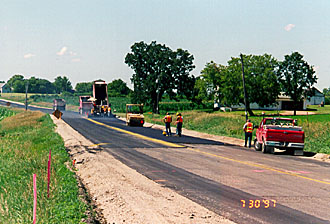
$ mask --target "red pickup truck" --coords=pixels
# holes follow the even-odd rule
[[[256,134],[256,138],[254,141],[255,151],[261,151],[264,153],[274,153],[274,148],[278,148],[282,150],[288,150],[292,151],[294,155],[303,155],[304,141],[305,136],[302,127],[297,126],[297,121],[293,119],[289,118],[265,118],[261,121],[260,126],[256,126],[257,129]]]

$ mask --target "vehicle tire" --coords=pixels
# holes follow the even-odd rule
[[[263,140],[262,148],[262,152],[265,153],[274,154],[274,148],[269,146],[266,146],[264,141]]]
[[[268,153],[268,146],[266,146],[264,141],[263,140],[262,149],[263,154],[264,153]]]
[[[254,147],[256,151],[261,151],[262,147],[261,149],[262,146],[261,145],[257,140],[256,138],[254,141]]]

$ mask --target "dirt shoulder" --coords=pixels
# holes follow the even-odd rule
[[[63,138],[66,147],[72,159],[76,160],[75,166],[77,170],[76,172],[87,189],[94,203],[101,212],[107,223],[133,223],[137,224],[160,223],[164,224],[169,223],[177,224],[182,223],[234,223],[226,219],[169,189],[165,188],[149,179],[123,164],[107,153],[101,150],[96,146],[73,129],[62,120],[58,120],[52,116],[52,118],[57,127],[56,130]]]

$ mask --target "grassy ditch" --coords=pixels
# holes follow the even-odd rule
[[[188,129],[210,134],[233,137],[244,139],[244,134],[242,128],[245,122],[244,111],[225,112],[214,112],[192,111],[183,111],[182,114],[184,118],[183,127]],[[303,127],[305,134],[305,150],[308,151],[330,154],[330,106],[326,105],[326,107],[321,109],[323,114],[319,111],[314,111],[317,113],[313,115],[289,116],[283,116],[286,117],[291,117],[298,120],[298,124]],[[165,114],[158,115],[156,114],[144,113],[146,122],[160,124],[164,124],[162,120]],[[262,118],[260,115],[262,111],[255,111],[258,116],[250,117],[251,121],[255,124],[259,124]],[[271,111],[266,112],[266,116],[273,116]],[[174,120],[171,125],[176,125]],[[173,120],[177,117],[173,114]]]
[[[0,122],[0,129],[2,134],[0,138],[0,217],[0,223],[32,223],[33,213],[33,187],[32,176],[35,172],[37,176],[37,195],[38,199],[37,210],[37,223],[80,223],[85,216],[87,206],[79,199],[77,183],[73,172],[68,169],[66,164],[71,164],[68,155],[65,150],[63,141],[59,135],[54,132],[54,125],[49,115],[46,115],[40,112],[20,112],[14,115],[6,109],[1,108],[0,113],[10,115]],[[50,197],[47,199],[47,166],[49,149],[52,150]]]

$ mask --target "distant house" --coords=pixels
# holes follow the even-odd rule
[[[5,93],[10,93],[11,92],[11,88],[5,83],[0,83],[0,94]]]
[[[310,97],[310,98],[306,100],[306,105],[318,105],[322,104],[322,101],[324,105],[325,101],[325,96],[321,91],[314,87],[310,90],[313,92],[312,97]]]
[[[276,101],[275,105],[270,106],[266,107],[262,107],[255,103],[250,103],[250,108],[254,110],[258,109],[271,110],[294,110],[293,100],[282,92],[278,97]],[[299,102],[297,106],[297,110],[306,110],[308,105],[319,105],[323,102],[324,104],[325,100],[325,95],[316,88],[314,87],[310,90],[313,91],[313,92],[312,96],[306,99],[303,99],[303,101]],[[237,109],[240,108],[244,108],[244,104],[239,104],[241,105],[235,105],[231,107]]]

